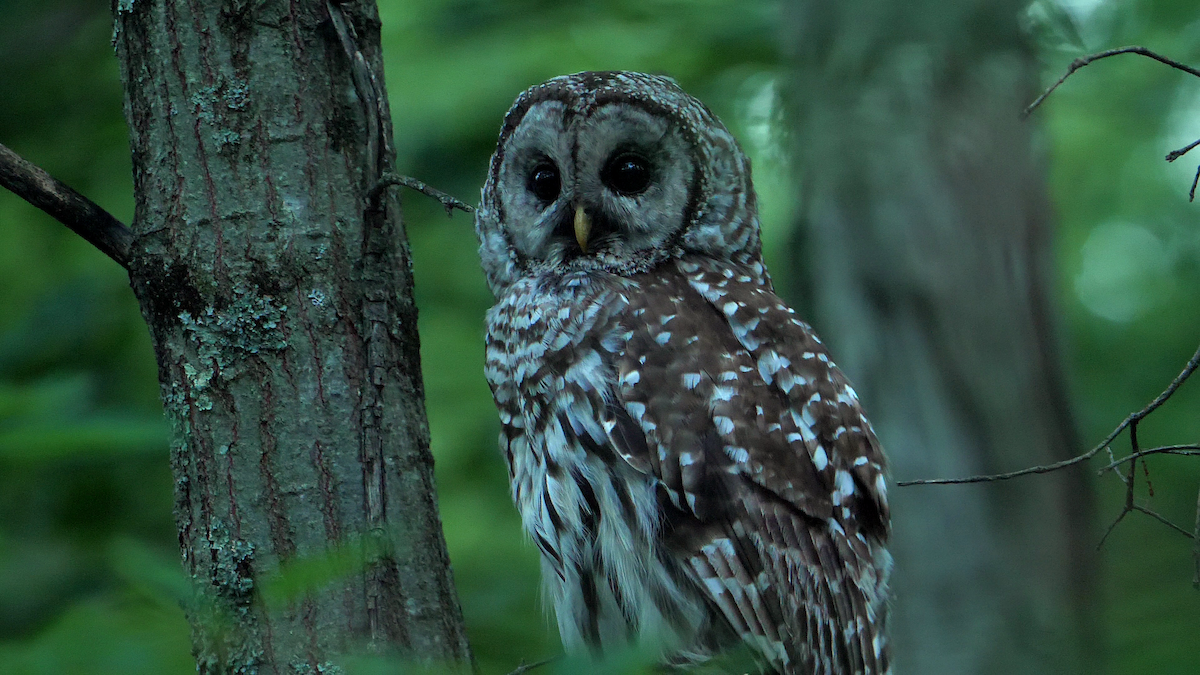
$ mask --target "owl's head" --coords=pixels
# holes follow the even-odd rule
[[[505,118],[475,220],[483,265],[491,289],[498,295],[519,278],[530,275],[598,269],[621,275],[636,274],[684,253],[699,253],[761,269],[759,228],[749,162],[730,133],[704,105],[681,90],[671,78],[631,72],[586,72],[556,78],[522,92]]]

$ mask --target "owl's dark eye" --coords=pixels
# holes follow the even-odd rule
[[[634,195],[642,193],[650,186],[652,175],[649,161],[640,155],[630,152],[624,152],[615,156],[610,160],[601,173],[601,181],[611,189],[622,195]]]
[[[546,161],[537,165],[529,176],[528,188],[540,202],[548,204],[556,199],[561,189],[561,181],[558,169],[553,163]]]

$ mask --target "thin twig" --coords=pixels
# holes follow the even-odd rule
[[[475,208],[443,192],[429,186],[420,180],[410,177],[392,173],[385,173],[377,184],[368,195],[369,202],[375,202],[385,189],[394,185],[400,185],[420,192],[440,202],[445,209],[449,217],[455,208],[468,213],[474,213]]]
[[[1199,145],[1200,145],[1200,139],[1197,140],[1182,148],[1173,151],[1167,154],[1165,158],[1167,162],[1172,162],[1186,154]]]
[[[1107,453],[1111,462],[1113,467],[1117,466],[1119,463],[1111,449],[1111,445],[1106,447]],[[1124,476],[1119,473],[1114,471],[1114,474],[1124,482],[1125,480]]]
[[[1125,502],[1121,512],[1108,528],[1098,544],[1097,549],[1101,549],[1109,536],[1115,529],[1125,516],[1133,511],[1135,507],[1134,498],[1134,483],[1137,461],[1135,458],[1130,464],[1125,483],[1127,487]]]
[[[22,158],[4,145],[0,144],[0,185],[46,213],[75,232],[123,267],[128,268],[133,242],[133,234],[126,226],[102,208],[70,187],[54,178],[42,169]]]
[[[1189,539],[1193,539],[1193,534],[1166,519],[1152,510],[1139,505],[1134,505],[1133,510],[1149,515],[1170,528],[1178,532]]]
[[[512,671],[507,675],[522,675],[532,670],[548,664],[561,658],[561,655],[556,655],[529,664],[521,663]]]
[[[1114,521],[1107,529],[1097,545],[1097,550],[1100,550],[1109,536],[1115,529],[1129,511],[1123,509],[1122,511]]]
[[[1188,73],[1200,78],[1200,71],[1181,63],[1160,55],[1144,47],[1138,46],[1121,47],[1078,58],[1073,61],[1064,75],[1044,92],[1022,112],[1022,118],[1026,117],[1039,107],[1044,100],[1073,73],[1095,61],[1116,55],[1130,53],[1142,55],[1160,62],[1171,67]]]
[[[1129,415],[1114,430],[1092,449],[1078,456],[1047,465],[1041,465],[1000,474],[982,475],[953,479],[927,479],[904,481],[897,481],[897,486],[977,483],[1005,480],[1027,475],[1048,473],[1087,461],[1109,445],[1119,435],[1129,427],[1136,444],[1136,424],[1166,402],[1174,393],[1200,366],[1200,347],[1186,365],[1162,393],[1143,409]],[[1134,447],[1134,453],[1138,452],[1140,448]],[[1131,464],[1137,464],[1134,458]]]
[[[923,479],[904,481],[897,481],[897,486],[953,484],[960,484],[1001,481],[1028,475],[1047,473],[1059,470],[1089,460],[1115,438],[1115,433],[1105,441],[1091,450],[1075,457],[1048,465],[1040,465],[1014,471],[999,474],[979,475],[962,478],[940,479]],[[1123,430],[1125,422],[1119,429]]]
[[[1197,184],[1200,183],[1200,166],[1198,166],[1197,171],[1190,189],[1189,192],[1189,200],[1190,202],[1194,201]]]
[[[1137,452],[1118,459],[1113,458],[1109,464],[1098,470],[1098,474],[1102,474],[1106,471],[1111,470],[1123,463],[1140,457],[1157,454],[1166,454],[1188,456],[1200,456],[1200,445],[1185,444],[1179,445],[1161,446]]]

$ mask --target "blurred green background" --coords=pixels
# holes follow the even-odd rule
[[[188,629],[177,603],[183,588],[178,562],[166,438],[149,340],[123,270],[67,230],[7,192],[0,191],[0,673],[193,673]],[[751,154],[762,208],[768,259],[777,278],[788,274],[781,247],[790,232],[795,180],[787,161],[787,125],[776,88],[787,68],[778,50],[779,3],[726,0],[552,3],[535,1],[380,0],[387,79],[395,125],[399,170],[472,202],[476,200],[503,115],[518,91],[557,74],[589,69],[634,69],[670,73],[721,116]],[[1200,207],[1186,198],[1200,153],[1167,165],[1163,154],[1200,137],[1200,81],[1134,55],[1097,62],[1071,78],[1028,123],[1041,127],[1057,215],[1058,300],[1074,404],[1085,440],[1094,442],[1165,387],[1200,343]],[[556,631],[541,612],[536,551],[521,534],[495,441],[498,424],[482,374],[482,318],[491,301],[478,266],[469,217],[448,218],[436,203],[410,193],[404,200],[416,275],[423,362],[442,516],[475,654],[484,673],[506,673],[519,663],[558,652]],[[100,0],[0,0],[0,140],[128,222],[132,219],[132,185],[117,63],[111,50],[109,4]],[[1200,673],[1200,592],[1192,590],[1191,542],[1145,517],[1130,517],[1103,546],[1103,621],[1110,673]],[[1074,56],[1136,42],[1193,65],[1200,64],[1200,6],[1185,0],[1130,1],[1066,0],[1031,4],[1026,19],[1049,83]],[[1151,462],[1154,509],[1190,529],[1196,506],[1200,460],[1161,457]],[[1143,444],[1200,441],[1200,379],[1141,427]],[[1121,510],[1122,485],[1108,477],[1099,482],[1098,518],[1105,524]]]

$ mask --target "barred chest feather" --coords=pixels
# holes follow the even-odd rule
[[[550,279],[520,281],[488,314],[486,372],[503,424],[500,441],[509,469],[514,499],[527,532],[541,550],[547,599],[553,604],[564,643],[568,649],[587,647],[597,653],[635,643],[683,659],[701,659],[705,655],[689,653],[705,641],[700,633],[708,628],[705,602],[662,543],[661,490],[654,479],[618,457],[609,443],[615,404],[607,398],[617,376],[610,364],[631,336],[618,317],[629,308],[629,294],[638,292],[635,282],[617,277],[598,278],[581,273]]]

